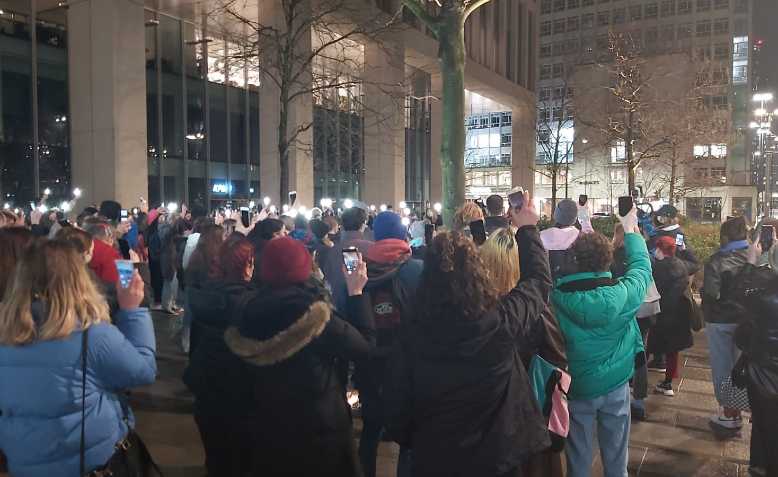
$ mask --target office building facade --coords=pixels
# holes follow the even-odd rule
[[[132,205],[143,195],[153,204],[178,200],[211,208],[230,202],[247,202],[268,196],[280,205],[278,134],[279,91],[261,73],[256,59],[247,54],[251,45],[245,28],[212,21],[218,2],[186,0],[88,0],[73,2],[38,0],[2,0],[0,6],[0,192],[4,201],[16,205],[39,200],[45,188],[51,190],[50,204],[69,198],[73,187],[84,189],[84,203],[113,198]],[[403,27],[381,39],[361,38],[349,47],[353,60],[346,71],[323,55],[311,63],[312,75],[350,78],[334,88],[314,88],[293,106],[289,125],[306,125],[289,152],[289,186],[298,192],[298,202],[310,207],[326,197],[337,200],[358,199],[370,204],[407,202],[422,203],[441,200],[442,181],[439,162],[441,105],[441,81],[437,63],[437,42],[406,12]],[[534,1],[495,0],[472,16],[467,25],[468,64],[466,74],[466,89],[505,105],[518,124],[534,123],[534,100],[531,93],[534,81],[536,40]],[[511,151],[517,179],[528,182],[535,141],[525,130],[512,135],[524,138]],[[269,23],[279,21],[278,1],[245,2],[249,18]],[[399,1],[380,0],[372,7],[377,16],[382,9],[387,18],[399,8]],[[313,31],[308,49],[321,41]]]
[[[677,62],[679,72],[685,64],[704,65],[707,83],[714,85],[698,98],[701,107],[726,114],[726,125],[717,137],[698,138],[692,133],[682,146],[683,177],[689,187],[682,197],[676,197],[676,205],[691,218],[707,221],[723,220],[727,215],[743,214],[753,218],[758,214],[751,168],[750,143],[747,139],[751,105],[752,21],[753,6],[751,0],[540,0],[538,91],[538,117],[551,122],[563,120],[571,142],[567,166],[562,170],[559,197],[589,195],[595,212],[612,212],[618,196],[627,193],[627,171],[623,163],[624,145],[615,143],[592,147],[592,130],[574,118],[584,116],[587,108],[598,107],[585,101],[586,92],[594,88],[608,86],[608,78],[601,84],[588,84],[579,71],[609,60],[609,35],[621,34],[629,38],[647,65]],[[649,171],[650,160],[637,171],[637,185],[640,196],[659,201],[669,199],[669,186]],[[551,195],[550,178],[540,173],[549,159],[539,147],[535,180],[539,196],[548,199]],[[575,91],[564,91],[572,77]],[[687,75],[700,74],[692,68]],[[596,167],[603,163],[609,163],[609,167]]]

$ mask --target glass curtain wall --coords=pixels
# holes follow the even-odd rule
[[[363,86],[358,77],[364,65],[364,49],[362,45],[346,40],[341,40],[335,48],[323,52],[313,61],[313,125],[314,199],[317,205],[323,197],[336,200],[357,199],[361,198],[361,185],[364,174],[364,99]],[[314,46],[319,41],[314,33]]]
[[[183,201],[209,209],[222,206],[229,202],[244,203],[261,197],[259,171],[259,73],[256,60],[247,60],[240,40],[221,36],[207,31],[203,26],[147,9],[146,16],[148,159],[149,169],[149,197],[152,204],[173,201]]]
[[[70,197],[70,165],[68,107],[67,15],[64,7],[39,8],[32,12],[30,0],[0,1],[0,198],[3,204],[22,207],[32,201],[38,201],[46,187],[52,191],[49,197],[50,206]]]
[[[431,76],[422,71],[408,66],[406,74],[410,79],[405,105],[405,200],[415,206],[422,206],[429,199],[431,156],[431,136],[430,132],[431,118],[430,106],[431,94]]]

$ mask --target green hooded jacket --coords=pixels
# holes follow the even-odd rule
[[[568,398],[575,400],[592,399],[607,394],[627,382],[633,376],[635,365],[635,356],[644,349],[642,340],[635,316],[644,300],[648,287],[652,280],[652,268],[645,243],[640,235],[632,233],[625,236],[625,246],[627,271],[623,278],[613,280],[610,272],[572,274],[558,280],[552,294],[552,303],[562,331],[565,337],[572,381]]]

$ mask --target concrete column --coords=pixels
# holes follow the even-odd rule
[[[430,200],[433,204],[442,201],[442,172],[440,156],[442,141],[442,131],[441,127],[442,121],[442,80],[440,74],[433,74],[431,78],[431,94],[435,99],[430,102],[431,112],[431,156],[430,179]]]
[[[280,111],[279,88],[270,78],[264,78],[260,90],[260,141],[261,153],[260,168],[262,196],[268,196],[276,203],[287,203],[288,197],[280,197],[280,167],[278,145],[278,128]],[[296,141],[290,146],[289,157],[289,191],[297,191],[297,204],[311,208],[314,204],[314,194],[312,149],[313,127],[298,135]],[[311,95],[302,95],[291,104],[287,123],[290,136],[299,127],[312,124],[313,118],[313,109]],[[284,14],[281,8],[281,3],[276,0],[259,0],[259,17],[262,24],[285,28]],[[312,48],[310,35],[301,35],[302,40],[296,46],[299,55],[305,56]],[[302,76],[298,84],[291,85],[292,94],[311,82],[310,74]],[[267,53],[275,56],[275,50]],[[270,64],[278,63],[274,59]]]
[[[536,146],[535,127],[536,115],[533,103],[528,105],[519,106],[512,108],[512,180],[513,186],[520,186],[527,190],[532,194],[534,190],[534,174],[532,169],[534,166]]]
[[[365,46],[365,102],[365,174],[362,200],[369,204],[392,204],[396,207],[399,202],[405,200],[405,119],[404,112],[405,92],[402,86],[405,82],[404,59],[404,48],[400,45],[386,43],[378,44],[369,40]]]
[[[83,205],[113,198],[124,204],[136,204],[139,196],[148,196],[146,91],[144,13],[142,4],[129,0],[87,0],[73,3],[68,9],[68,35],[70,116],[71,124],[71,157],[73,185],[84,189]]]

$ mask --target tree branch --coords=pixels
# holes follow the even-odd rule
[[[402,0],[403,5],[407,8],[431,30],[438,36],[440,24],[440,20],[429,13],[420,0]]]

